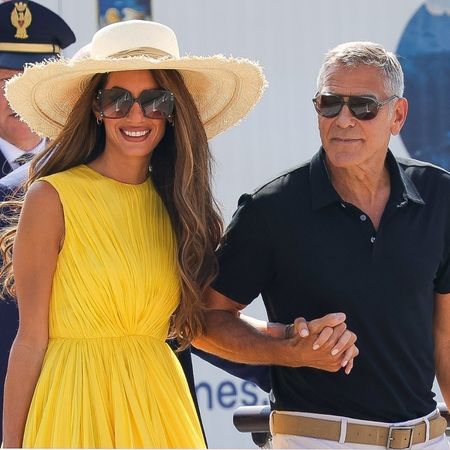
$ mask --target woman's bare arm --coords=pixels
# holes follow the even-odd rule
[[[21,213],[13,250],[13,267],[19,311],[19,329],[10,353],[4,393],[3,440],[4,447],[21,447],[27,415],[42,364],[48,342],[48,311],[53,277],[64,234],[64,223],[63,210],[56,190],[49,184],[43,181],[38,181],[31,186],[27,194]]]

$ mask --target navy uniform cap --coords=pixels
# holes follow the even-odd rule
[[[40,62],[58,56],[61,50],[75,42],[76,38],[72,30],[62,18],[49,9],[33,1],[13,1],[4,2],[0,4],[0,68],[23,70],[23,64]]]

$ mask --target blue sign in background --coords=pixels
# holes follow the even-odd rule
[[[405,96],[409,102],[409,111],[407,120],[401,132],[401,137],[408,152],[413,158],[429,161],[450,170],[450,29],[450,0],[441,0],[442,10],[431,13],[426,5],[421,6],[408,23],[400,40],[397,51],[405,76]]]
[[[99,18],[100,26],[104,26],[118,21],[136,19],[142,19],[151,20],[151,0],[99,0],[99,12],[100,16]]]

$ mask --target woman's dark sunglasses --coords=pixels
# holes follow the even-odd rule
[[[151,89],[142,91],[138,98],[134,98],[128,90],[121,88],[98,90],[95,101],[97,108],[103,118],[116,119],[125,117],[129,112],[136,101],[138,103],[145,117],[153,119],[166,119],[171,120],[174,106],[174,96],[172,92],[165,90],[155,90]]]
[[[327,118],[332,118],[338,116],[345,104],[347,105],[352,115],[359,120],[370,120],[376,117],[380,108],[399,96],[394,95],[380,102],[375,98],[367,96],[341,96],[336,94],[326,93],[321,94],[317,94],[313,99],[314,106],[318,114]]]

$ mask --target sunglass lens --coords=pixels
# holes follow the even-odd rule
[[[131,107],[133,100],[129,92],[123,89],[109,89],[102,92],[100,99],[100,108],[103,113],[104,117],[109,118],[120,118],[125,117],[128,113]]]
[[[352,113],[357,119],[362,120],[370,120],[374,118],[377,114],[378,110],[378,105],[375,99],[368,97],[353,96],[349,98],[348,105]]]
[[[333,95],[317,95],[315,103],[317,112],[323,116],[329,118],[337,116],[340,112],[343,106],[343,101],[340,97]]]
[[[166,119],[170,117],[173,111],[174,104],[174,100],[173,95],[170,91],[156,90],[146,90],[141,93],[140,98],[140,102],[145,116],[149,118],[158,119]]]

